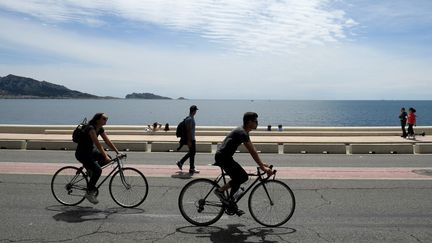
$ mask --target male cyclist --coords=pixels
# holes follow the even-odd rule
[[[262,162],[249,136],[249,132],[257,128],[258,124],[257,117],[258,119],[258,114],[254,112],[246,112],[243,117],[243,126],[238,127],[231,131],[224,140],[215,155],[215,164],[219,166],[230,176],[231,180],[219,189],[216,189],[214,192],[221,201],[226,204],[233,203],[233,196],[239,189],[241,184],[248,180],[247,172],[233,159],[233,156],[239,146],[243,143],[259,167],[270,176],[273,172],[268,165]],[[224,191],[231,189],[228,200],[224,195]],[[237,210],[236,214],[240,216],[245,213],[241,210]]]

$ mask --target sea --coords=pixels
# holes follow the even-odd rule
[[[187,116],[191,105],[196,105],[199,109],[195,117],[197,126],[234,126],[241,125],[243,114],[248,111],[252,111],[258,113],[259,126],[265,126],[312,127],[387,126],[399,126],[399,115],[401,106],[407,108],[414,107],[417,111],[417,126],[432,126],[432,100],[297,100],[155,100],[133,99],[0,99],[0,124],[62,125],[69,125],[78,124],[85,117],[89,119],[97,112],[104,112],[109,116],[108,125],[146,125],[155,122],[176,125]]]

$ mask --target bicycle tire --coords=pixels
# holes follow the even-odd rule
[[[144,175],[138,170],[134,168],[129,167],[125,167],[120,170],[116,171],[111,178],[109,185],[109,191],[112,198],[116,203],[122,207],[127,208],[133,208],[138,206],[143,203],[146,198],[148,194],[148,183]],[[125,180],[123,182],[121,172],[122,170]]]
[[[220,187],[218,184],[211,180],[203,178],[199,178],[191,181],[184,186],[179,195],[178,201],[178,205],[181,213],[184,218],[189,222],[194,225],[199,226],[207,226],[212,224],[218,221],[222,216],[225,210],[224,206],[220,200],[213,192],[215,189]]]
[[[88,180],[83,171],[76,167],[72,166],[67,166],[59,169],[53,176],[51,182],[51,191],[55,199],[60,203],[64,205],[71,206],[77,205],[81,203],[85,198],[87,187]]]
[[[267,227],[276,227],[285,224],[292,216],[295,209],[295,197],[290,187],[281,181],[275,180],[267,180],[260,183],[253,188],[249,197],[248,206],[252,217],[260,224]]]

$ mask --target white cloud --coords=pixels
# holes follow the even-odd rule
[[[345,16],[344,12],[336,10],[323,10],[325,4],[321,1],[290,2],[262,1],[218,1],[226,5],[211,5],[212,1],[189,2],[145,1],[122,1],[105,3],[100,1],[0,1],[1,6],[30,14],[50,24],[42,25],[37,21],[25,20],[0,16],[0,46],[25,53],[35,59],[40,53],[45,59],[58,57],[67,61],[0,64],[0,77],[11,73],[61,84],[73,89],[96,94],[122,97],[128,93],[137,92],[151,92],[175,98],[182,96],[193,98],[298,99],[431,99],[426,92],[432,88],[430,65],[432,60],[402,56],[355,43],[348,44],[338,41],[347,37],[344,29],[357,23]],[[173,48],[168,50],[156,45],[132,43],[120,38],[99,37],[70,31],[51,24],[60,22],[81,21],[83,16],[89,21],[93,19],[95,24],[103,24],[101,15],[108,13],[130,20],[155,23],[172,29],[196,32],[218,43],[230,43],[240,52],[252,51],[247,55],[238,55],[227,52],[222,55],[203,52],[184,52]],[[326,45],[327,42],[338,42],[338,45]],[[302,46],[301,51],[295,50]],[[286,51],[279,55],[280,50]]]
[[[268,51],[273,52],[291,52],[301,46],[337,41],[346,38],[345,29],[355,26],[355,21],[345,16],[343,10],[330,10],[328,6],[328,0],[312,0],[304,1],[292,0],[282,1],[274,0],[270,1],[248,0],[223,0],[219,1],[205,0],[196,1],[158,0],[113,0],[109,1],[97,0],[90,1],[84,0],[52,1],[43,0],[13,1],[0,1],[1,7],[33,16],[44,21],[53,22],[67,22],[74,21],[89,24],[99,25],[102,21],[102,16],[117,16],[127,20],[156,24],[165,28],[197,33],[203,37],[226,46],[240,52]]]

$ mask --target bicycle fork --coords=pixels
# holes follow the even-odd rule
[[[127,190],[129,190],[131,188],[130,184],[126,182],[126,179],[123,173],[123,171],[124,170],[120,169],[120,176],[122,184],[124,185]]]

